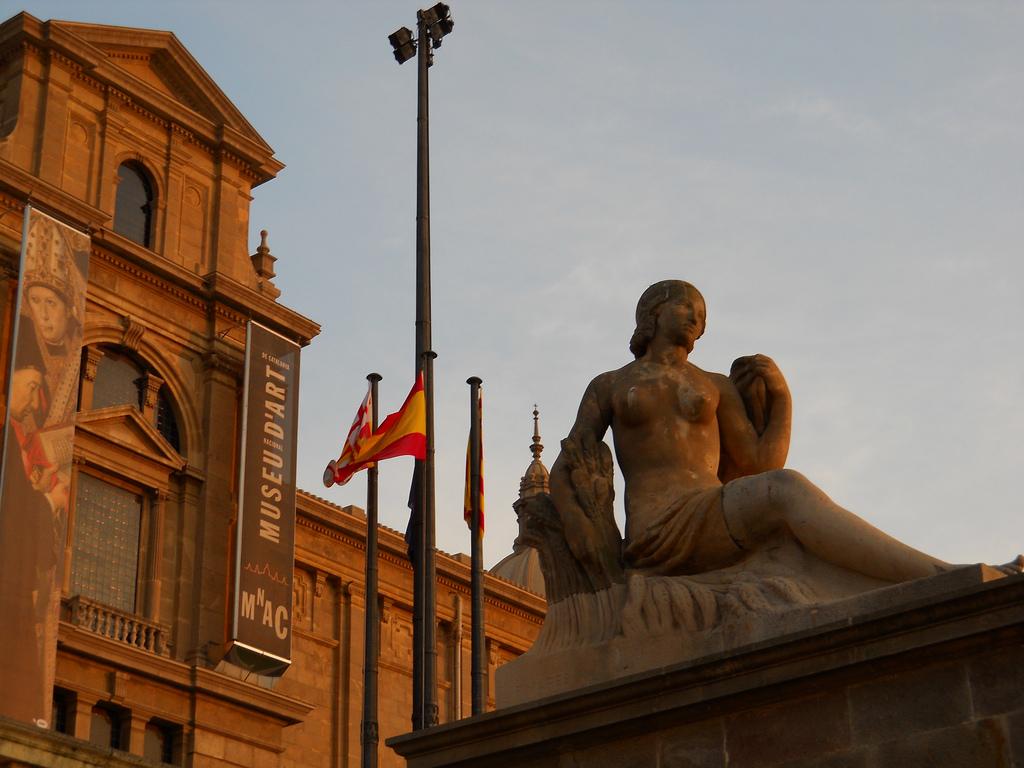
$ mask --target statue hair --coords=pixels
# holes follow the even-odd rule
[[[641,296],[638,302],[635,315],[636,327],[629,343],[629,348],[637,360],[644,355],[650,342],[654,338],[656,317],[661,305],[674,298],[681,298],[690,293],[696,294],[704,302],[703,297],[695,286],[687,282],[679,280],[664,280],[649,286]]]

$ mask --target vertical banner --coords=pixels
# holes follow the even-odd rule
[[[5,627],[0,644],[0,676],[5,694],[0,698],[0,715],[48,728],[51,715],[60,595],[84,319],[90,237],[32,208],[26,207],[7,391],[3,406],[3,452],[0,467],[0,611]]]
[[[250,320],[247,331],[238,510],[235,547],[234,600],[227,660],[259,674],[275,676],[283,674],[291,662],[291,622],[294,557],[296,442],[297,444],[300,346]]]

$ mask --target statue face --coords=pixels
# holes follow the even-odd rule
[[[67,305],[59,295],[49,288],[39,285],[28,288],[27,297],[30,309],[36,325],[43,339],[50,344],[57,344],[62,342],[67,331],[68,319]]]
[[[20,422],[25,420],[31,413],[39,410],[41,406],[40,395],[43,378],[41,372],[33,368],[23,368],[15,371],[11,379],[10,414],[13,419]]]
[[[667,301],[658,308],[655,326],[656,335],[660,334],[673,343],[684,346],[691,352],[696,341],[703,333],[705,328],[706,310],[703,300],[696,292],[688,290],[682,294]]]

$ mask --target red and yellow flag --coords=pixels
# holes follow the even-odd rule
[[[400,410],[386,417],[372,433],[369,427],[372,404],[369,392],[361,405],[351,428],[341,455],[338,459],[329,463],[324,474],[324,484],[328,487],[335,484],[343,485],[357,472],[367,468],[378,461],[407,454],[423,461],[426,455],[426,413],[422,377],[421,373]]]
[[[465,471],[464,498],[464,522],[472,529],[472,515],[471,492],[472,485],[471,472],[472,434],[467,443]],[[480,473],[479,477],[480,485],[479,489],[480,495],[480,535],[484,533],[484,458],[482,428],[482,392],[479,392],[480,426]]]

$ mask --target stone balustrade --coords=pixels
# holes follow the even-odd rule
[[[134,614],[124,612],[77,595],[62,601],[62,618],[72,625],[104,637],[159,656],[169,656],[169,648],[167,640],[167,629],[161,625]]]

